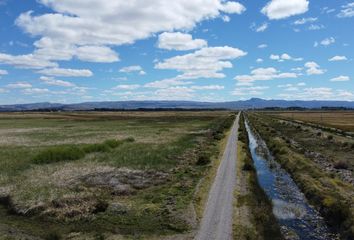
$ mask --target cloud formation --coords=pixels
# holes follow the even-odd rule
[[[290,17],[295,15],[302,14],[308,11],[309,5],[309,1],[307,0],[273,0],[269,2],[268,2],[266,6],[262,8],[261,12],[266,15],[269,19],[274,20],[282,19]]]
[[[157,63],[155,66],[156,69],[169,69],[176,70],[182,73],[175,78],[180,79],[187,79],[210,78],[223,78],[226,76],[221,71],[225,68],[232,68],[233,66],[229,60],[236,59],[247,55],[247,53],[237,48],[227,46],[222,47],[206,47],[189,54],[178,56],[173,57]]]
[[[158,38],[158,42],[157,44],[158,48],[170,50],[176,50],[183,51],[188,50],[199,49],[207,46],[207,42],[205,40],[201,39],[193,39],[192,35],[184,33],[178,32],[165,32],[161,34],[160,34]]]

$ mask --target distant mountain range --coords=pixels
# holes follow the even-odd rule
[[[258,98],[253,98],[251,99],[242,101],[220,102],[207,102],[185,101],[122,101],[100,102],[87,102],[74,104],[44,103],[21,104],[9,105],[0,105],[0,111],[23,111],[46,110],[59,110],[66,111],[107,109],[105,110],[124,109],[128,110],[145,109],[252,109],[275,108],[306,108],[311,109],[327,107],[332,108],[350,108],[354,109],[354,101],[298,101],[276,100],[266,100]]]

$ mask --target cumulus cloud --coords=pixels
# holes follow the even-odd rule
[[[155,0],[151,8],[152,3],[139,1],[129,2],[120,0],[116,1],[110,1],[92,0],[84,4],[79,4],[74,0],[40,0],[40,2],[53,10],[55,12],[38,15],[34,15],[32,11],[21,14],[15,23],[28,33],[34,36],[39,36],[49,42],[51,42],[51,46],[36,46],[40,48],[47,49],[47,52],[54,52],[68,51],[67,53],[73,54],[75,47],[88,47],[89,53],[95,52],[99,47],[110,45],[115,45],[130,44],[138,40],[147,38],[156,32],[177,30],[184,29],[192,29],[197,23],[206,19],[210,19],[218,17],[223,13],[232,14],[240,14],[245,10],[244,6],[236,2],[227,2],[219,0],[199,0],[193,1],[177,0],[170,4],[166,4],[165,0]],[[105,47],[103,56],[108,55],[107,61],[118,60],[118,56]],[[83,59],[92,60],[91,56],[84,56],[80,55]],[[65,48],[57,48],[61,45],[65,45]]]
[[[205,40],[201,39],[193,39],[192,35],[184,33],[178,32],[166,32],[159,35],[158,40],[157,46],[162,49],[173,50],[177,50],[181,51],[186,50],[199,49],[207,46],[207,42]]]
[[[77,48],[76,53],[77,58],[83,61],[92,62],[115,62],[119,61],[119,57],[118,54],[108,47],[100,46],[83,46]]]
[[[240,14],[245,11],[245,7],[238,2],[218,0],[199,0],[193,1],[177,0],[167,5],[165,0],[155,0],[151,2],[132,1],[128,2],[123,0],[111,1],[91,0],[83,4],[77,4],[77,0],[39,0],[37,1],[51,9],[50,13],[35,14],[32,10],[21,14],[16,20],[16,25],[32,36],[39,37],[39,40],[34,43],[35,49],[33,53],[17,56],[0,53],[0,63],[8,64],[20,68],[38,69],[49,68],[57,68],[58,64],[54,61],[66,61],[76,58],[82,61],[95,62],[114,62],[119,61],[119,55],[110,47],[126,44],[131,44],[138,40],[148,38],[157,32],[192,29],[196,24],[205,20],[220,17],[226,14]]]
[[[45,59],[43,59],[34,54],[20,55],[15,56],[7,54],[0,53],[0,63],[11,65],[18,68],[33,69],[39,69],[47,67],[55,67],[59,66],[57,64],[52,62]]]
[[[119,72],[124,73],[131,73],[136,72],[140,74],[138,75],[145,75],[146,73],[141,66],[137,65],[134,65],[130,66],[124,67],[119,70]]]
[[[345,5],[343,5],[341,10],[339,14],[337,14],[337,17],[342,18],[346,18],[353,17],[354,15],[354,2],[350,2],[352,3],[349,3]]]
[[[59,80],[56,79],[52,77],[42,76],[41,75],[40,80],[47,85],[55,86],[66,87],[74,87],[77,86],[73,83],[67,81]]]
[[[242,14],[246,9],[243,5],[237,2],[229,1],[228,1],[221,6],[220,10],[226,13],[231,14]]]
[[[85,69],[75,69],[57,68],[49,68],[47,69],[43,69],[39,71],[38,72],[38,73],[50,76],[73,77],[90,77],[94,74],[89,70]]]
[[[344,76],[343,75],[330,79],[331,82],[339,82],[346,81],[350,81],[350,77],[348,76]]]
[[[262,8],[261,12],[266,15],[269,19],[274,20],[282,19],[287,18],[291,16],[302,14],[308,11],[309,7],[309,1],[307,0],[273,0],[269,2],[268,2],[266,6]]]
[[[313,62],[309,62],[305,63],[305,67],[308,69],[306,71],[308,75],[320,75],[325,73],[327,71],[325,70],[320,68],[320,67],[317,63],[312,61]]]
[[[252,70],[250,75],[239,75],[234,78],[236,80],[240,82],[241,84],[239,85],[246,85],[255,81],[261,81],[277,79],[297,78],[299,76],[295,73],[291,73],[287,72],[283,73],[280,72],[274,68],[270,67],[271,68],[259,68]]]
[[[345,56],[338,56],[338,55],[333,57],[329,59],[327,60],[332,62],[333,61],[346,61],[347,59],[347,57]]]
[[[225,68],[230,68],[234,65],[228,60],[231,60],[245,56],[247,53],[239,49],[231,47],[225,46],[223,47],[206,47],[189,54],[178,56],[173,57],[157,63],[155,66],[156,69],[169,69],[176,70],[182,73],[175,78],[178,79],[187,79],[210,78],[222,78],[226,76],[220,72]]]
[[[258,63],[262,63],[263,61],[263,59],[261,58],[259,58],[255,61]]]

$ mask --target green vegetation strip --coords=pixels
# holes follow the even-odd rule
[[[130,138],[132,137],[122,140],[107,140],[102,143],[98,144],[90,144],[82,146],[70,145],[56,146],[48,148],[42,151],[35,155],[33,159],[33,163],[38,164],[47,164],[51,163],[64,161],[77,160],[85,157],[86,154],[98,152],[108,152],[126,142],[134,142],[134,138]]]

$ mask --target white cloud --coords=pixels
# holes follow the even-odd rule
[[[146,73],[141,66],[137,65],[134,65],[130,66],[124,67],[119,70],[119,72],[124,73],[131,73],[136,72],[140,74],[138,75],[145,75]]]
[[[264,14],[270,19],[274,20],[286,18],[295,15],[302,14],[308,11],[309,4],[308,0],[273,0],[267,3],[267,5],[260,11]]]
[[[83,61],[94,62],[106,62],[106,63],[119,61],[119,57],[118,54],[108,47],[100,46],[81,46],[83,47],[78,47],[77,50],[76,54],[77,58]]]
[[[0,69],[0,76],[3,75],[7,75],[8,73],[8,71]]]
[[[195,91],[191,89],[186,87],[175,86],[177,87],[163,88],[165,89],[159,89],[154,92],[154,98],[158,100],[160,99],[167,100],[178,100],[195,99],[194,92]]]
[[[320,67],[317,63],[312,61],[313,62],[308,62],[304,65],[307,69],[306,71],[308,75],[318,75],[323,74],[327,71],[325,70],[320,68]]]
[[[40,40],[36,42],[37,53],[42,52],[41,57],[45,51],[50,59],[62,58],[69,59],[76,54],[79,59],[86,61],[99,61],[110,62],[119,60],[118,55],[106,46],[117,46],[125,44],[131,44],[138,40],[148,38],[157,32],[179,30],[185,30],[194,28],[197,23],[207,19],[211,19],[219,17],[222,13],[233,14],[240,14],[245,10],[244,6],[239,3],[219,0],[197,0],[193,1],[177,0],[170,4],[166,4],[166,0],[156,0],[152,2],[154,3],[137,1],[129,2],[121,0],[111,1],[91,0],[85,4],[77,4],[77,0],[39,0],[39,2],[52,9],[54,13],[48,13],[36,15],[31,11],[21,14],[16,21],[16,24],[21,27],[24,31],[34,36],[39,36]],[[96,52],[101,55],[97,58],[91,56]],[[43,42],[50,43],[44,45]],[[80,50],[80,46],[85,48]],[[101,48],[102,51],[97,51]]]
[[[258,45],[258,48],[263,49],[263,48],[267,48],[269,46],[266,44],[262,44]]]
[[[269,24],[266,22],[258,26],[254,23],[251,25],[251,29],[256,32],[263,32],[267,29]]]
[[[231,94],[235,96],[241,96],[256,95],[260,95],[264,94],[264,90],[268,89],[270,87],[266,86],[255,86],[253,87],[248,87],[236,88]]]
[[[346,56],[338,56],[338,55],[333,57],[329,59],[327,60],[329,61],[346,61],[347,60]]]
[[[222,20],[225,22],[230,22],[231,20],[231,18],[229,16],[225,15],[223,17],[222,15]]]
[[[308,29],[313,31],[316,30],[324,29],[326,27],[324,25],[312,24],[308,27]]]
[[[275,60],[281,62],[288,60],[297,61],[301,61],[304,59],[302,58],[294,58],[289,55],[290,54],[284,53],[281,55],[279,55],[271,54],[270,57],[271,60]]]
[[[7,88],[18,89],[30,88],[33,86],[30,83],[26,82],[17,82],[15,83],[9,84],[6,86]]]
[[[46,75],[52,76],[71,77],[90,77],[94,74],[89,70],[85,69],[74,69],[56,68],[51,68],[47,69],[44,69],[37,72]]]
[[[296,78],[299,76],[295,73],[282,73],[275,69],[276,68],[259,68],[252,70],[250,75],[239,75],[234,78],[236,80],[243,83],[248,83],[256,81],[260,81],[278,79]]]
[[[328,46],[335,43],[335,38],[331,37],[323,39],[320,43],[316,42],[315,42],[314,46],[316,47],[320,44],[324,46]]]
[[[48,89],[44,88],[27,88],[21,91],[25,94],[30,94],[28,95],[35,94],[48,94],[52,92]]]
[[[18,68],[37,69],[39,69],[47,67],[55,67],[59,66],[57,64],[44,59],[42,59],[35,55],[34,54],[20,55],[15,56],[7,54],[0,53],[0,63],[12,65]]]
[[[280,56],[278,55],[271,54],[270,57],[271,60],[280,60]]]
[[[61,80],[58,80],[52,77],[41,76],[40,79],[42,82],[48,85],[54,86],[69,87],[75,87],[76,85],[70,82]]]
[[[164,79],[162,80],[156,81],[145,84],[144,87],[151,88],[167,88],[173,86],[177,86],[193,84],[191,83],[193,82],[189,82],[175,79]]]
[[[308,100],[352,100],[354,99],[354,95],[353,93],[346,90],[339,90],[341,89],[336,90],[326,87],[317,87],[315,88],[303,88],[296,92],[286,93],[282,93],[277,96],[281,97],[285,99]]]
[[[296,25],[303,25],[303,24],[316,22],[318,19],[319,18],[315,18],[311,17],[309,18],[304,18],[296,20],[293,24]]]
[[[226,87],[219,85],[207,85],[205,86],[191,86],[191,89],[198,90],[222,90]]]
[[[262,63],[263,61],[263,59],[261,58],[259,58],[255,61],[258,63]]]
[[[220,10],[226,13],[231,14],[242,14],[246,9],[243,5],[237,2],[231,1],[229,1],[227,2],[221,6]]]
[[[346,81],[350,81],[350,77],[348,76],[341,76],[343,75],[330,79],[331,82],[339,82]]]
[[[157,69],[169,69],[176,70],[183,73],[176,77],[176,79],[187,79],[210,78],[224,78],[225,76],[221,71],[225,68],[230,68],[234,65],[228,60],[239,58],[246,55],[247,53],[239,49],[226,46],[222,47],[211,47],[203,48],[192,53],[184,55],[172,57],[156,64],[155,67]]]
[[[129,85],[118,85],[112,89],[130,90],[134,90],[139,88],[141,86],[137,84],[131,84]]]
[[[342,18],[353,17],[354,15],[354,2],[352,2],[342,6],[342,10],[340,12],[337,16],[337,17]]]
[[[167,5],[165,0],[154,0],[153,3],[137,1],[129,2],[121,0],[111,1],[91,0],[84,4],[77,4],[77,0],[37,0],[52,10],[51,13],[36,14],[31,11],[21,14],[16,20],[16,25],[32,36],[40,38],[34,43],[35,49],[33,53],[17,56],[0,53],[0,63],[8,64],[20,68],[36,69],[51,68],[57,68],[58,64],[51,61],[67,61],[75,57],[79,60],[93,62],[114,62],[119,61],[119,56],[111,47],[126,44],[131,44],[138,40],[148,38],[157,32],[183,30],[191,30],[198,23],[208,19],[212,19],[228,14],[241,14],[246,8],[240,3],[221,0],[197,0],[193,1],[177,0]]]
[[[158,40],[157,46],[162,49],[173,50],[189,50],[202,48],[207,46],[207,42],[205,40],[201,39],[193,39],[192,35],[179,32],[174,32],[172,33],[166,32],[159,35]]]

